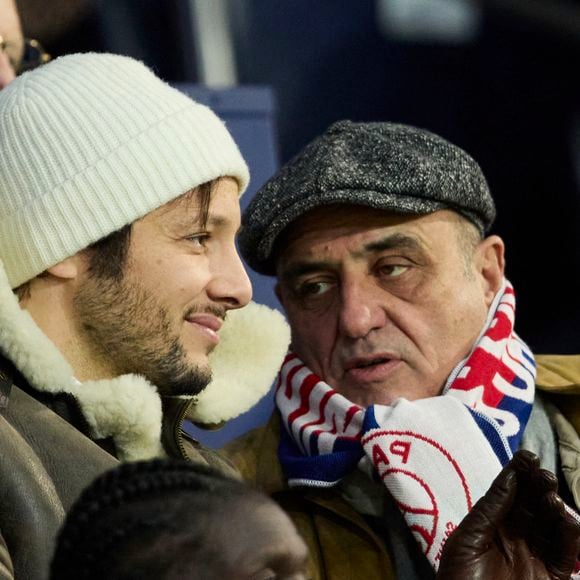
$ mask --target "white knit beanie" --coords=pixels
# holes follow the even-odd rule
[[[242,193],[249,181],[248,169],[236,145],[224,125],[210,109],[195,102],[159,79],[141,63],[130,58],[115,55],[90,53],[65,56],[20,77],[0,92],[0,257],[13,289],[62,260],[199,185],[222,176],[235,177]]]

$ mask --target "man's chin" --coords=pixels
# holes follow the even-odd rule
[[[409,400],[418,398],[415,393],[403,387],[381,383],[373,383],[375,384],[351,385],[346,385],[342,390],[337,389],[350,401],[364,408],[374,405],[383,405],[387,406],[392,405],[398,398],[405,398]]]
[[[207,355],[202,355],[194,358],[188,359],[186,363],[188,370],[189,374],[196,374],[207,377],[207,383],[208,385],[212,378],[212,370],[210,365],[209,360]]]
[[[212,379],[212,375],[211,370],[206,358],[202,364],[188,361],[188,363],[181,365],[181,368],[174,369],[170,376],[160,385],[161,381],[155,383],[159,391],[162,396],[194,396],[198,395],[208,386]]]

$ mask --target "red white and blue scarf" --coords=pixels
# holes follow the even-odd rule
[[[391,405],[373,405],[365,409],[352,403],[310,371],[295,354],[289,353],[280,371],[276,400],[285,427],[279,449],[279,457],[290,486],[331,487],[358,466],[372,476],[380,478],[399,506],[410,529],[432,565],[437,568],[446,539],[476,502],[487,490],[493,480],[518,448],[532,409],[535,386],[535,363],[530,348],[514,333],[515,298],[512,286],[506,281],[492,304],[483,330],[470,354],[456,366],[447,381],[440,396],[413,401],[400,398]]]

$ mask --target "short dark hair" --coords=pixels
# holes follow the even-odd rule
[[[464,264],[464,270],[467,277],[470,278],[474,275],[472,269],[474,252],[484,237],[477,227],[460,214],[454,213],[456,220],[456,238]]]
[[[267,499],[241,482],[227,477],[212,467],[182,460],[170,459],[157,459],[130,463],[124,463],[96,479],[74,504],[59,535],[51,567],[51,580],[95,580],[104,578],[130,580],[163,579],[184,556],[193,558],[209,544],[216,543],[210,532],[212,522],[218,513],[227,516],[232,503],[247,498],[256,502]]]
[[[99,278],[105,278],[119,281],[122,277],[128,254],[132,229],[132,224],[128,224],[121,229],[114,232],[90,245],[86,250],[89,254],[89,272],[93,275]]]

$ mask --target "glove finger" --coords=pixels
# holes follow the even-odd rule
[[[538,516],[542,519],[542,526],[547,531],[544,535],[549,541],[544,545],[540,555],[548,571],[557,579],[569,579],[578,558],[580,547],[580,522],[567,512],[563,501],[556,493],[552,492],[545,496],[539,510]]]
[[[552,473],[540,468],[539,458],[529,451],[519,451],[514,457],[510,463],[517,475],[517,491],[510,523],[512,528],[517,531],[518,535],[526,535],[544,532],[537,524],[538,508],[542,503],[546,495],[557,491],[558,484],[556,476]],[[550,510],[546,510],[546,515],[550,515]]]
[[[492,484],[487,492],[475,505],[462,521],[458,529],[462,529],[465,534],[464,540],[475,550],[485,548],[512,507],[516,495],[517,483],[517,475],[509,466],[502,470]]]

